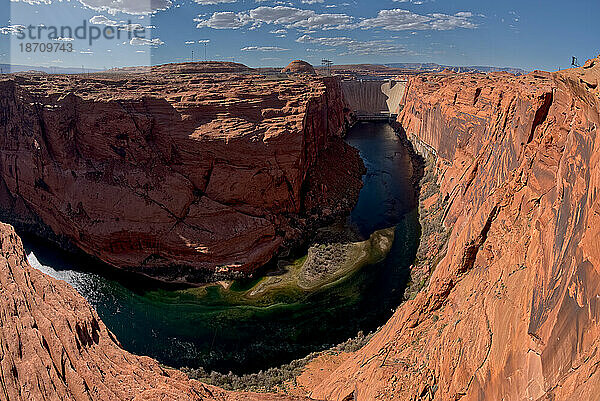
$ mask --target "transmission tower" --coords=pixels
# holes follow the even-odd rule
[[[332,76],[331,75],[331,68],[333,64],[333,61],[326,59],[322,59],[322,66],[323,66],[327,69],[328,75]]]

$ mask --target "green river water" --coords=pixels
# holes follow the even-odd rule
[[[42,242],[24,239],[29,261],[35,267],[54,277],[68,282],[93,305],[102,319],[126,349],[134,353],[150,356],[167,365],[175,367],[203,367],[208,371],[233,372],[238,374],[254,372],[286,363],[315,351],[323,350],[354,336],[360,331],[367,333],[384,324],[402,300],[409,273],[408,268],[414,260],[419,241],[420,229],[416,208],[415,191],[411,181],[412,167],[408,150],[387,123],[360,123],[353,127],[347,137],[347,142],[359,149],[368,171],[358,202],[347,221],[365,238],[378,229],[395,226],[395,236],[391,250],[384,261],[363,267],[331,285],[313,292],[281,293],[263,301],[245,300],[240,295],[259,281],[235,282],[228,290],[216,285],[200,291],[160,285],[138,277],[106,270],[101,274],[80,261]]]

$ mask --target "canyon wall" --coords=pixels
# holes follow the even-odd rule
[[[355,400],[595,400],[600,392],[600,323],[600,259],[598,243],[600,168],[598,127],[600,123],[600,58],[582,68],[555,73],[536,72],[519,78],[506,74],[435,74],[412,77],[399,119],[409,135],[417,138],[436,152],[441,197],[447,201],[444,222],[451,231],[445,256],[436,266],[427,286],[412,300],[403,304],[365,347],[355,353],[327,355],[310,364],[304,374],[298,378],[296,391],[318,400],[336,401]],[[134,356],[122,350],[88,304],[72,288],[27,266],[20,242],[10,227],[0,224],[1,345],[1,399],[151,400],[155,399],[210,400],[293,399],[285,396],[228,393],[187,379],[179,373],[165,369],[149,358]],[[16,211],[29,210],[31,206],[15,201]],[[32,174],[26,170],[15,170],[12,162],[13,175]],[[33,188],[45,195],[45,183]],[[3,125],[12,113],[2,112]],[[27,107],[27,102],[18,102],[15,107]]]
[[[553,73],[535,72],[519,78],[505,73],[477,74],[430,74],[411,77],[399,119],[409,136],[418,139],[436,152],[441,197],[447,201],[444,223],[451,231],[445,257],[437,264],[427,286],[412,300],[403,304],[364,349],[352,354],[317,359],[297,381],[301,390],[317,399],[336,400],[596,400],[600,391],[600,246],[600,136],[599,59],[593,59],[582,68]]]
[[[345,183],[344,196],[330,193],[330,214],[346,212],[358,195],[361,184],[360,169],[344,169],[351,163],[361,164],[359,154],[341,141],[350,115],[337,79],[301,77],[276,80],[253,74],[190,74],[187,68],[163,68],[147,74],[100,74],[88,76],[11,76],[0,80],[0,219],[54,239],[65,246],[75,247],[107,263],[169,281],[191,281],[246,274],[264,264],[285,244],[302,235],[307,225],[320,218],[318,204],[305,205],[306,198],[317,199],[330,182],[321,182],[319,187],[307,187],[306,181],[318,159],[334,142],[336,150],[325,167],[335,184]],[[317,215],[306,213],[309,206]]]
[[[304,398],[248,393],[242,394],[230,393],[189,379],[183,373],[162,367],[151,358],[133,355],[125,351],[99,318],[95,311],[77,292],[64,282],[51,278],[29,266],[20,240],[11,227],[0,223],[0,288],[2,296],[0,304],[0,401],[31,401],[58,400],[81,401],[98,400],[113,401],[117,400],[140,401],[175,400],[203,401],[272,400],[300,400]]]

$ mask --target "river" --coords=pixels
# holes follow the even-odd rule
[[[346,139],[349,144],[358,148],[367,168],[358,202],[346,223],[353,226],[366,238],[376,230],[395,226],[394,240],[388,256],[381,262],[366,266],[329,286],[319,290],[276,299],[266,304],[247,303],[232,300],[231,294],[245,290],[256,282],[235,282],[228,291],[218,285],[199,291],[163,286],[135,276],[107,271],[101,274],[83,262],[43,242],[24,238],[24,243],[31,265],[52,276],[68,282],[93,305],[104,322],[129,352],[152,357],[167,365],[175,367],[201,367],[226,373],[230,371],[239,374],[255,372],[284,364],[313,352],[325,349],[355,336],[360,331],[368,333],[386,322],[400,303],[408,280],[409,268],[415,257],[420,234],[409,152],[388,123],[359,123],[350,130]]]

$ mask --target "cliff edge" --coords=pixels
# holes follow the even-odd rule
[[[439,262],[425,289],[413,300],[403,304],[364,349],[338,358],[316,360],[298,380],[304,391],[319,399],[342,401],[346,399],[367,400],[595,400],[600,392],[600,255],[598,246],[600,237],[600,136],[599,59],[593,59],[583,67],[555,73],[536,72],[519,77],[504,73],[476,74],[427,74],[410,78],[399,120],[412,140],[430,148],[436,155],[441,197],[448,201],[444,223],[451,231],[446,256]]]
[[[183,373],[162,367],[150,358],[133,355],[123,350],[92,308],[77,292],[64,282],[51,278],[29,266],[20,240],[11,227],[0,223],[0,289],[1,293],[0,312],[1,317],[0,334],[0,400],[6,401],[55,400],[116,400],[145,401],[164,400],[225,401],[248,400],[302,400],[298,398],[271,395],[230,393],[189,379]]]
[[[595,400],[600,390],[600,273],[599,225],[600,221],[600,138],[599,57],[582,68],[554,73],[536,72],[520,77],[502,73],[482,74],[428,74],[410,78],[399,120],[411,138],[437,154],[439,195],[448,202],[443,223],[451,230],[446,255],[436,266],[427,286],[412,300],[403,304],[366,346],[354,353],[324,356],[312,362],[298,379],[296,391],[320,400],[546,400]],[[121,349],[86,302],[64,283],[58,282],[28,267],[19,241],[9,227],[1,225],[0,268],[2,328],[1,399],[235,399],[274,399],[274,395],[232,394],[197,383],[162,368],[148,358],[132,356]]]
[[[358,153],[342,141],[350,116],[337,79],[305,76],[275,80],[252,74],[193,74],[179,65],[163,66],[148,74],[101,74],[85,76],[10,76],[0,79],[0,215],[3,221],[28,229],[68,247],[77,248],[109,264],[169,281],[193,281],[247,275],[271,259],[282,246],[295,240],[326,213],[319,210],[320,205],[331,215],[350,211],[362,184]],[[307,182],[319,159],[329,178],[321,187],[310,187]],[[330,205],[313,204],[332,182],[345,184],[344,194],[328,194]]]

